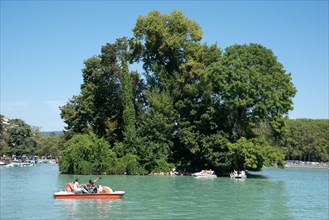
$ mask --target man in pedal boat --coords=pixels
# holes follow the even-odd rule
[[[87,191],[84,187],[84,186],[79,184],[79,180],[80,179],[76,178],[74,183],[73,185],[74,193],[87,193]]]

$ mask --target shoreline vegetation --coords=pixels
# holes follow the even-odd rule
[[[314,162],[304,161],[292,160],[288,160],[286,161],[285,162],[285,168],[314,168],[329,169],[329,162]],[[172,171],[168,172],[156,172],[148,174],[150,176],[189,176],[192,174],[189,172],[175,171]],[[229,173],[225,173],[225,174],[218,175],[219,177],[228,176],[229,176]]]
[[[291,160],[287,160],[283,162],[285,163],[285,168],[314,168],[329,169],[329,162],[313,162],[307,161]],[[148,175],[153,176],[188,176],[192,174],[187,172],[173,171],[169,171],[171,172],[165,172],[151,173]],[[226,176],[224,175],[218,175],[221,176]]]

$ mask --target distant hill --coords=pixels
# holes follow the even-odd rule
[[[42,132],[40,133],[44,136],[48,136],[52,133],[55,133],[55,135],[59,135],[58,136],[63,134],[63,131],[45,131],[47,132]]]

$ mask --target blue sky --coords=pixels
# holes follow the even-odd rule
[[[11,118],[18,118],[33,126],[40,127],[42,131],[63,130],[65,125],[60,117],[59,106],[63,105],[74,95],[79,95],[82,81],[81,71],[84,60],[100,53],[101,46],[107,43],[113,43],[115,39],[124,36],[132,37],[132,30],[139,15],[146,16],[150,10],[158,10],[163,13],[169,13],[173,10],[181,10],[189,18],[196,21],[201,27],[204,33],[202,42],[210,44],[217,43],[219,47],[223,49],[234,44],[241,44],[258,43],[272,50],[286,69],[287,73],[291,73],[294,84],[298,91],[294,99],[294,110],[289,113],[289,118],[301,118],[328,119],[328,9],[328,1],[179,1],[152,1],[147,1],[31,1],[1,1],[1,114]]]

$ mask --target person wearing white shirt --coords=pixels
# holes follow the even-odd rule
[[[79,184],[79,180],[80,179],[76,178],[74,184],[74,192],[77,193],[87,193],[87,192],[82,185]]]

